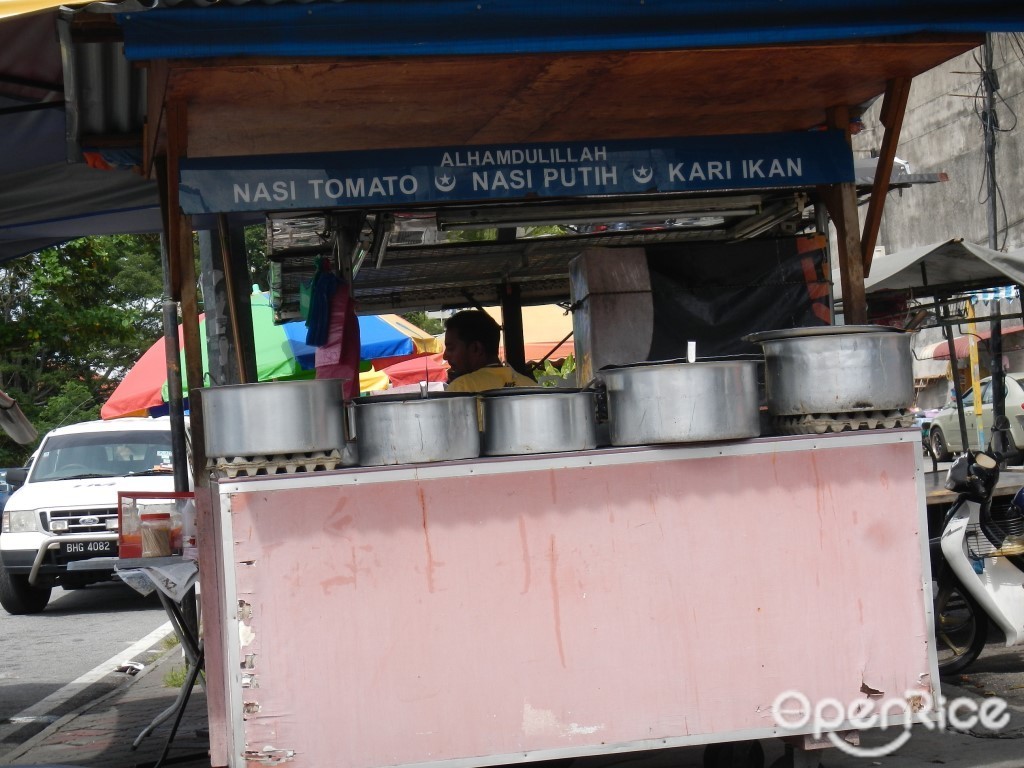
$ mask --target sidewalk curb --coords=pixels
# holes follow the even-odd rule
[[[0,765],[9,765],[39,744],[45,741],[51,735],[72,720],[80,716],[85,712],[104,703],[117,696],[121,695],[152,672],[162,666],[175,656],[174,651],[180,647],[176,645],[165,650],[149,664],[136,674],[129,677],[114,688],[101,696],[85,703],[74,710],[65,714],[29,739],[9,752],[0,756]],[[165,638],[174,634],[172,629]],[[152,647],[160,646],[162,640]]]

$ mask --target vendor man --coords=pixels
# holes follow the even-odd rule
[[[455,314],[447,320],[443,356],[450,366],[447,390],[451,392],[477,392],[508,387],[537,386],[536,382],[501,362],[498,357],[500,327],[490,315],[481,310],[465,310]]]

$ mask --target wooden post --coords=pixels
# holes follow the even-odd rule
[[[863,272],[865,278],[869,275],[881,219],[888,190],[896,151],[911,85],[911,78],[903,77],[888,81],[883,101],[880,118],[884,128],[884,132],[866,215],[862,239],[862,250]]]
[[[226,214],[219,214],[217,219],[219,251],[219,260],[223,269],[229,321],[228,326],[237,372],[237,380],[230,383],[254,383],[258,378],[253,331],[250,293],[251,289],[243,228],[231,224]]]
[[[172,295],[180,302],[185,356],[185,371],[189,389],[190,423],[194,483],[197,488],[207,484],[204,430],[200,398],[194,396],[196,390],[204,385],[199,325],[199,314],[192,229],[190,218],[181,212],[179,198],[179,159],[187,155],[187,114],[184,102],[174,101],[167,104],[168,138],[167,175],[168,225],[168,240]]]
[[[196,285],[195,262],[190,218],[181,213],[178,188],[180,158],[186,156],[188,134],[185,105],[179,102],[169,102],[167,106],[167,221],[169,260],[173,294],[180,298],[187,373],[190,388],[190,418],[193,474],[197,505],[197,527],[200,540],[199,565],[204,585],[214,597],[203,601],[204,624],[209,627],[221,627],[224,620],[216,595],[223,594],[224,564],[220,560],[219,529],[216,519],[216,487],[212,487],[206,469],[205,441],[200,397],[195,397],[195,390],[203,385]],[[230,722],[227,717],[227,698],[224,683],[224,647],[215,640],[204,644],[205,664],[207,676],[207,709],[210,722],[210,760],[212,766],[227,766],[230,749]]]
[[[861,243],[855,184],[851,182],[819,187],[818,194],[825,203],[837,231],[837,243],[843,300],[844,322],[849,325],[866,323],[867,311]],[[831,108],[828,112],[828,123],[830,128],[843,130],[849,143],[849,109],[845,105]]]
[[[504,344],[505,362],[516,371],[529,376],[526,365],[524,345],[524,333],[522,313],[522,303],[520,286],[516,283],[507,283],[500,288],[502,321]]]

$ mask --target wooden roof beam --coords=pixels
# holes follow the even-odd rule
[[[880,117],[884,130],[861,240],[863,277],[869,276],[873,255],[889,185],[897,146],[904,117],[912,78],[908,77],[890,79],[886,86]]]
[[[166,60],[150,61],[147,66],[147,114],[142,143],[143,155],[143,174],[148,177],[153,177],[155,158],[167,154],[166,115],[167,91],[170,69]]]

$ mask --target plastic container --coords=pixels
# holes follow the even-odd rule
[[[119,557],[123,560],[132,560],[145,557],[188,556],[197,560],[197,538],[194,500],[192,493],[120,492],[118,506]],[[186,548],[191,552],[185,556]]]
[[[155,557],[167,557],[173,554],[171,516],[170,512],[151,512],[140,514],[141,544],[141,554],[142,558]]]
[[[129,504],[122,507],[119,525],[119,557],[123,559],[135,559],[142,557],[142,550],[141,533],[137,511],[137,507],[133,504]]]
[[[181,524],[180,529],[180,541],[183,558],[198,560],[197,525],[195,504],[192,499],[187,499],[180,507]],[[172,530],[172,545],[174,544],[173,529]]]

